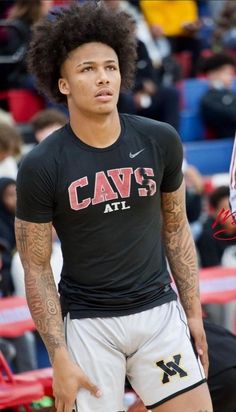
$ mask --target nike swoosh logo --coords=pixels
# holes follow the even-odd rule
[[[134,158],[139,155],[139,154],[145,150],[145,148],[144,148],[139,151],[135,153],[131,153],[130,151],[129,156],[130,158]]]

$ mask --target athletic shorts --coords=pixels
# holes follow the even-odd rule
[[[98,398],[94,397],[86,389],[79,389],[75,410],[79,412],[119,412],[124,410],[123,403],[125,379],[126,374],[132,387],[146,405],[147,409],[151,409],[180,394],[190,390],[206,381],[203,368],[194,350],[191,340],[185,314],[179,302],[175,300],[142,312],[125,316],[106,318],[100,318],[70,319],[69,314],[65,320],[66,337],[69,351],[73,359],[84,371],[90,379],[102,392],[102,396]]]

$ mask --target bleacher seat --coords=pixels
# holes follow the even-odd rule
[[[8,409],[12,408],[16,411],[22,411],[31,412],[32,410],[30,405],[32,402],[41,398],[44,396],[44,389],[42,383],[38,380],[31,377],[19,378],[20,374],[18,375],[12,373],[1,351],[0,354],[0,410]]]
[[[201,116],[199,108],[201,99],[208,87],[208,82],[204,79],[200,79],[197,78],[193,79],[188,79],[184,80],[180,83],[178,87],[180,92],[181,103],[180,122],[180,135],[183,142],[201,140],[205,139],[205,128]]]
[[[228,139],[214,140],[208,140],[196,142],[188,142],[184,144],[185,150],[185,156],[188,163],[195,166],[199,170],[201,174],[206,175],[212,175],[218,173],[225,173],[229,172],[230,161],[231,157],[234,139],[229,137]]]

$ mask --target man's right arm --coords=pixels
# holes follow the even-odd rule
[[[53,390],[57,412],[71,412],[78,390],[82,387],[90,391],[94,396],[99,397],[101,394],[99,390],[88,378],[79,366],[74,363],[70,358],[66,345],[62,318],[58,294],[50,264],[51,251],[52,247],[52,223],[33,223],[18,219],[16,219],[15,228],[17,246],[25,273],[25,284],[27,300],[31,314],[37,329],[41,336],[46,346],[53,368]]]
[[[52,223],[33,223],[17,219],[15,225],[17,246],[24,269],[25,277],[25,281],[26,295],[31,314],[37,329],[41,336],[47,348],[51,362],[53,362],[56,349],[61,348],[66,348],[66,345],[61,312],[58,294],[50,264],[51,251],[52,247],[52,241],[51,237],[52,227]]]

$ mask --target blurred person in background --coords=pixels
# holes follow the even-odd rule
[[[208,3],[218,4],[218,9],[220,6],[220,10],[216,17],[215,24],[215,28],[213,38],[213,43],[212,47],[215,52],[222,52],[226,50],[231,51],[235,54],[236,52],[236,2],[231,0],[227,0],[224,2],[212,1]]]
[[[225,251],[229,246],[236,245],[236,236],[235,225],[231,223],[234,221],[230,216],[227,218],[230,209],[229,202],[229,186],[219,186],[209,195],[208,200],[209,209],[208,214],[202,228],[202,232],[196,244],[200,255],[201,267],[205,267],[218,266],[222,264],[222,258]],[[222,214],[221,215],[222,210],[227,212]],[[223,232],[217,234],[218,230]]]
[[[186,187],[186,207],[187,217],[189,222],[193,237],[196,242],[201,232],[202,228],[202,224],[201,220],[203,199],[204,185],[203,179],[199,171],[193,165],[189,165],[186,159],[183,160],[182,170],[184,175]]]
[[[150,0],[140,0],[141,9],[149,25],[153,38],[157,40],[164,35],[168,40],[171,47],[171,52],[174,54],[186,51],[191,52],[191,68],[190,73],[192,77],[195,73],[195,64],[199,57],[201,49],[201,42],[197,35],[200,25],[196,1],[192,0],[183,1],[175,0],[170,1],[168,0],[160,0],[156,1]]]
[[[201,73],[205,74],[206,78],[209,83],[209,88],[203,96],[200,102],[200,109],[205,126],[209,129],[214,138],[227,138],[235,136],[236,124],[236,91],[232,90],[235,72],[235,58],[223,53],[219,53],[203,59],[199,67]]]
[[[4,90],[14,88],[35,89],[34,80],[29,74],[27,69],[26,60],[27,49],[31,38],[31,31],[32,27],[39,19],[47,14],[53,5],[53,0],[15,0],[13,5],[9,11],[8,16],[8,21],[14,25],[16,29],[5,29],[5,44],[1,43],[1,47],[5,54],[12,55],[18,50],[22,50],[21,59],[15,63],[17,64],[0,65],[0,89]]]
[[[36,141],[39,143],[52,133],[62,127],[67,123],[68,123],[68,118],[65,114],[60,111],[56,109],[45,109],[45,110],[38,112],[31,120],[31,124]]]
[[[0,177],[8,177],[14,179],[16,179],[18,168],[17,159],[19,159],[21,155],[22,144],[22,140],[21,136],[13,125],[8,124],[4,123],[0,123]]]
[[[13,286],[10,269],[13,250],[14,250],[16,245],[14,229],[14,224],[16,204],[16,183],[14,179],[8,178],[0,178],[0,230],[1,238],[7,243],[8,247],[2,254],[2,258],[3,266],[1,271],[2,275],[2,295],[5,296],[11,295],[13,292]]]

